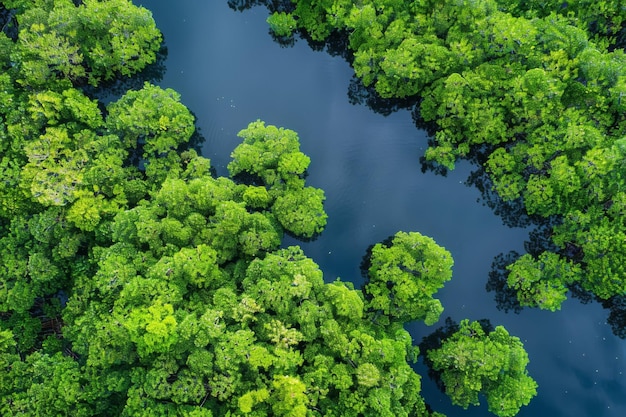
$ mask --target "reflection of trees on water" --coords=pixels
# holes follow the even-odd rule
[[[498,216],[502,219],[504,225],[511,227],[515,227],[522,228],[530,226],[531,224],[541,222],[541,218],[532,218],[527,213],[521,198],[511,201],[506,201],[501,198],[494,189],[492,182],[484,168],[478,164],[478,168],[469,175],[466,181],[467,186],[473,186],[479,190],[481,194],[480,202],[488,207]]]
[[[489,292],[494,292],[494,299],[498,309],[507,313],[511,311],[517,314],[523,310],[517,298],[517,291],[509,287],[507,283],[509,272],[506,267],[512,264],[522,256],[514,250],[509,252],[497,255],[492,263],[491,270],[488,275],[488,279],[485,289]],[[545,251],[559,252],[559,248],[554,245],[551,238],[552,227],[556,224],[557,218],[548,219],[539,217],[537,218],[528,216],[523,222],[527,221],[536,227],[529,232],[529,239],[523,243],[526,252],[536,257],[540,254]]]
[[[18,33],[18,23],[16,17],[16,9],[6,9],[4,5],[0,4],[0,31],[4,33],[8,37],[14,41],[18,40],[17,39]]]
[[[376,113],[386,116],[401,110],[411,109],[415,104],[416,99],[413,97],[401,99],[391,99],[383,98],[378,94],[376,92],[373,86],[366,87],[356,75],[353,75],[348,90],[348,94],[349,102],[354,105],[364,105],[366,106]]]
[[[180,145],[186,148],[193,149],[200,155],[202,154],[202,147],[206,140],[202,133],[200,128],[196,125],[195,129],[188,143]],[[190,110],[190,111],[194,117],[194,120],[197,121],[198,119],[195,114],[195,113]]]
[[[379,243],[387,247],[392,246],[392,242],[395,236],[396,235],[391,235],[381,241],[374,243],[368,246],[365,254],[362,258],[360,265],[360,272],[362,277],[367,281],[369,280],[369,270],[372,264],[371,261],[372,255],[372,251],[375,245]]]
[[[349,40],[348,33],[335,31],[331,32],[325,41],[314,41],[307,33],[302,31],[303,32],[299,32],[299,36],[306,41],[308,45],[312,50],[320,52],[325,52],[334,57],[343,57],[351,66],[354,58],[353,54],[349,47]]]
[[[601,304],[605,309],[609,310],[609,315],[606,322],[611,326],[613,333],[620,338],[625,339],[626,337],[626,296],[615,296],[607,300],[602,300]]]
[[[242,12],[253,7],[258,6],[265,6],[269,9],[271,13],[276,12],[292,12],[295,8],[295,4],[288,0],[228,0],[228,6],[232,9],[236,11]]]
[[[492,263],[491,269],[486,287],[487,292],[495,292],[494,298],[497,309],[507,313],[511,311],[517,314],[523,309],[517,298],[516,291],[508,286],[507,281],[509,272],[506,267],[517,260],[521,255],[513,250],[509,252],[497,255]]]
[[[280,45],[281,47],[286,48],[291,47],[295,45],[295,38],[292,36],[282,36],[276,35],[270,28],[267,33],[272,37],[273,41]]]
[[[433,363],[428,359],[427,354],[428,350],[439,349],[442,345],[443,341],[459,330],[459,326],[457,322],[452,320],[450,316],[445,319],[445,325],[438,328],[429,335],[424,337],[419,345],[420,356],[427,367],[429,378],[434,381],[436,385],[442,393],[446,390],[441,378],[442,371],[437,371],[432,367]]]
[[[614,296],[605,300],[598,298],[588,291],[584,290],[578,283],[570,287],[570,294],[584,305],[595,301],[599,303],[604,309],[608,310],[608,316],[605,322],[610,325],[612,332],[618,337],[622,339],[626,339],[626,295],[618,296]]]

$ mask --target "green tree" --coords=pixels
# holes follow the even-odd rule
[[[307,416],[307,410],[308,400],[305,391],[307,386],[296,378],[288,376],[283,376],[277,375],[272,382],[273,390],[273,398],[270,398],[274,415],[279,416],[302,417]]]
[[[269,23],[271,29],[276,35],[281,36],[291,36],[296,27],[296,21],[292,15],[284,12],[279,13],[275,12],[267,19],[268,25]]]
[[[528,356],[519,338],[512,336],[501,326],[497,326],[495,330],[487,334],[478,322],[463,320],[456,332],[444,340],[440,348],[427,351],[427,357],[432,363],[432,368],[440,373],[446,392],[453,403],[467,409],[469,405],[479,405],[479,394],[485,394],[490,412],[502,417],[515,416],[523,405],[527,405],[536,394],[537,383],[527,374]]]
[[[233,159],[228,165],[228,169],[231,176],[236,176],[243,173],[256,176],[268,187],[294,186],[299,188],[303,183],[302,178],[311,160],[299,150],[299,139],[297,133],[291,130],[270,125],[266,126],[264,122],[258,120],[249,124],[247,128],[239,132],[238,136],[243,138],[243,143],[237,146],[231,155]]]
[[[187,142],[194,131],[194,118],[186,107],[180,103],[180,95],[171,89],[165,89],[146,83],[141,90],[128,92],[121,98],[107,107],[108,113],[106,124],[109,130],[119,136],[127,147],[135,148],[140,144],[144,158],[155,157],[177,148],[181,144]]]
[[[73,82],[78,83],[81,78],[86,76],[86,72],[83,66],[83,56],[80,52],[78,45],[72,44],[64,37],[55,32],[48,32],[46,25],[42,23],[25,24],[20,32],[18,46],[10,57],[16,62],[20,62],[18,82],[25,86],[41,87],[52,84],[51,80],[55,80],[59,86],[69,87]]]
[[[381,312],[393,321],[407,322],[413,320],[424,320],[428,325],[433,324],[438,320],[443,308],[439,300],[433,298],[434,293],[440,289],[446,281],[451,280],[453,260],[450,253],[440,246],[432,239],[415,232],[408,233],[398,232],[393,238],[389,246],[379,243],[373,247],[370,261],[371,265],[368,270],[368,280],[364,288],[368,308]]]
[[[551,252],[544,252],[535,260],[530,254],[526,254],[512,264],[507,267],[509,274],[507,281],[510,288],[517,290],[517,297],[521,305],[528,306],[534,306],[553,311],[560,309],[561,303],[565,300],[569,285],[580,279],[581,270],[578,265]]]
[[[96,85],[99,80],[109,80],[117,74],[124,76],[129,76],[139,71],[155,61],[162,39],[161,33],[157,28],[150,11],[143,7],[136,6],[127,0],[109,0],[105,2],[94,0],[85,0],[77,7],[69,10],[67,14],[62,12],[51,16],[51,25],[56,28],[62,28],[73,37],[73,41],[80,46],[89,70],[88,76],[90,84]],[[74,18],[68,19],[74,13]]]
[[[275,201],[272,207],[272,211],[282,226],[288,231],[296,235],[309,238],[322,232],[327,222],[327,215],[324,210],[323,203],[325,199],[323,190],[311,187],[306,187],[296,190],[288,190],[278,197]]]
[[[19,15],[20,30],[17,45],[12,55],[15,62],[19,62],[18,82],[35,87],[50,85],[68,86],[70,82],[76,86],[86,80],[93,85],[97,85],[103,80],[110,80],[116,74],[130,76],[156,60],[156,54],[161,44],[161,36],[149,11],[144,8],[135,6],[127,0],[110,0],[103,2],[96,0],[85,0],[78,5],[68,0],[57,0],[23,5],[24,9]]]
[[[294,131],[270,125],[266,126],[263,121],[256,121],[240,132],[239,136],[243,138],[243,143],[237,146],[231,155],[233,159],[228,165],[229,173],[235,178],[239,177],[245,182],[253,182],[257,188],[247,188],[242,197],[246,203],[254,208],[262,208],[271,205],[271,211],[284,229],[298,236],[310,238],[322,231],[326,225],[327,217],[323,207],[325,198],[323,190],[305,186],[304,178],[311,159],[299,150],[300,145],[298,135]],[[260,186],[256,181],[260,181],[264,190]],[[245,179],[245,175],[252,177]]]

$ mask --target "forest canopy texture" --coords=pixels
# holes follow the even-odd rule
[[[255,121],[240,131],[242,143],[232,152],[228,178],[212,175],[210,161],[193,150],[194,118],[175,91],[146,82],[105,104],[94,96],[95,89],[135,75],[156,61],[162,38],[149,11],[126,0],[15,0],[0,3],[0,272],[0,414],[35,416],[215,416],[248,414],[254,416],[435,416],[420,395],[421,380],[411,366],[419,354],[403,324],[413,319],[435,324],[444,308],[434,295],[451,277],[452,255],[433,240],[416,232],[398,232],[390,241],[373,246],[366,282],[361,291],[345,281],[324,282],[322,270],[296,246],[280,247],[284,233],[309,240],[322,232],[326,224],[323,191],[305,184],[310,158],[300,151],[297,132]],[[607,255],[619,242],[605,234],[621,224],[618,168],[623,144],[617,140],[623,77],[619,74],[622,55],[601,50],[602,40],[587,40],[587,33],[557,15],[517,17],[498,10],[495,3],[451,5],[413,2],[296,2],[271,22],[279,36],[287,36],[297,27],[306,28],[316,40],[350,28],[355,70],[384,97],[423,94],[424,119],[437,121],[441,131],[428,157],[449,165],[482,139],[464,134],[489,132],[490,144],[499,144],[488,158],[496,189],[506,188],[498,170],[518,181],[509,198],[523,196],[532,203],[532,185],[548,183],[563,205],[551,210],[540,197],[528,209],[544,215],[587,216],[588,229],[578,238],[562,223],[563,252],[512,266],[511,281],[532,303],[539,288],[549,296],[576,279],[605,297],[622,291],[621,258]],[[526,374],[527,357],[519,340],[499,327],[489,335],[462,321],[460,332],[426,354],[442,376],[453,401],[463,406],[477,403],[478,394],[486,396],[492,413],[511,417],[536,394],[536,383]],[[523,102],[525,97],[570,97],[520,112],[518,128],[501,126],[514,120],[510,108],[482,111],[487,95],[493,99],[493,74]],[[571,147],[551,154],[538,144],[532,164],[518,146],[532,149],[534,129],[545,120],[565,128],[552,139],[571,138]],[[564,193],[559,194],[556,167],[586,190],[576,212]],[[515,268],[557,271],[547,288],[543,276],[528,288]],[[501,18],[499,30],[536,34],[538,48],[491,28]],[[571,38],[583,42],[565,55],[547,52]],[[505,37],[496,51],[488,49],[482,35]],[[586,278],[593,268],[603,268],[608,261],[607,277]],[[600,28],[615,29],[619,16],[608,15]],[[475,91],[457,102],[450,98],[465,88]],[[520,167],[529,165],[539,167],[530,173]],[[510,9],[519,16],[530,11]],[[498,165],[498,151],[506,163]]]

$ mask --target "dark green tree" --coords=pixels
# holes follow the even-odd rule
[[[479,394],[485,395],[490,412],[502,417],[514,417],[523,405],[527,405],[536,394],[537,383],[528,374],[526,368],[529,361],[520,339],[511,335],[501,326],[497,326],[495,330],[487,334],[478,322],[462,320],[458,330],[443,342],[440,348],[428,351],[427,356],[433,369],[441,373],[441,379],[446,392],[454,404],[467,408],[471,405],[479,405]]]

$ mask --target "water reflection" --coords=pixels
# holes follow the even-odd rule
[[[282,36],[276,35],[273,31],[269,30],[268,29],[268,34],[270,35],[274,42],[278,44],[282,47],[284,48],[291,47],[295,45],[295,38],[293,35],[289,36]]]
[[[616,296],[601,302],[602,306],[609,311],[607,322],[615,335],[622,339],[626,339],[626,296]]]
[[[511,311],[517,314],[523,309],[518,300],[516,295],[516,291],[510,288],[507,283],[509,272],[506,267],[514,262],[522,256],[517,251],[510,251],[506,253],[501,253],[494,258],[486,287],[487,292],[495,292],[494,298],[497,308],[502,311],[507,312]],[[529,240],[524,242],[524,247],[526,252],[536,257],[541,253],[545,251],[559,252],[559,248],[555,246],[550,237],[552,228],[554,224],[555,219],[531,218],[528,216],[522,220],[522,224],[531,223],[536,227],[529,232]]]
[[[493,184],[487,172],[483,169],[481,165],[477,165],[477,167],[468,177],[467,184],[475,187],[480,191],[482,204],[488,206],[496,215],[500,217],[505,225],[509,227],[519,227],[523,228],[545,221],[541,218],[536,216],[532,217],[528,215],[523,204],[523,200],[520,198],[510,201],[506,201],[501,198],[493,188]],[[484,159],[474,154],[469,157],[476,161]]]
[[[495,292],[494,299],[497,309],[507,313],[510,311],[514,313],[519,314],[523,309],[517,298],[515,290],[510,288],[507,283],[509,272],[506,268],[511,263],[516,261],[521,255],[515,251],[511,251],[507,253],[502,253],[496,256],[492,264],[492,269],[489,273],[488,281],[485,287],[487,292]]]
[[[394,239],[395,235],[391,235],[386,238],[376,243],[369,245],[367,248],[360,264],[360,269],[362,278],[367,282],[369,279],[369,271],[371,264],[372,251],[375,245],[379,243],[387,247],[391,247],[393,239]]]
[[[187,145],[180,145],[182,146],[193,149],[199,154],[202,154],[202,150],[203,146],[206,141],[206,139],[202,132],[202,128],[197,125],[198,117],[193,111],[190,111],[194,118],[196,122],[196,126],[194,131]],[[211,166],[212,170],[215,169]],[[216,177],[217,173],[214,174]]]
[[[353,75],[348,88],[348,98],[350,103],[354,105],[362,105],[366,106],[376,113],[387,116],[400,110],[405,110],[412,109],[415,105],[415,98],[395,99],[386,99],[377,94],[373,86],[366,87],[356,75]]]

